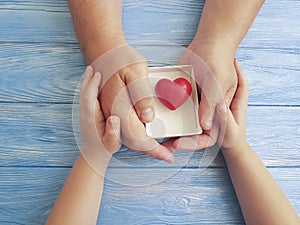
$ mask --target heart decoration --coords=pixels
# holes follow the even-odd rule
[[[157,96],[161,103],[171,110],[175,110],[185,103],[185,102],[191,94],[192,90],[192,88],[190,82],[184,78],[178,78],[173,81],[172,81],[168,79],[162,79],[158,81],[155,87],[156,96]]]

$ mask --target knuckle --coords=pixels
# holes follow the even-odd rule
[[[139,100],[135,103],[135,107],[138,108],[143,108],[148,106],[152,106],[154,103],[154,99],[151,97],[147,97],[143,98]]]
[[[137,63],[129,65],[122,69],[117,72],[117,73],[122,80],[125,81],[131,81],[133,77],[134,78],[135,78],[139,77],[144,74],[148,74],[147,73],[148,68],[147,63],[143,62],[144,63]]]

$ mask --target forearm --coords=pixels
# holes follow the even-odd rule
[[[274,225],[279,224],[299,224],[299,219],[295,211],[276,182],[260,160],[247,143],[239,152],[239,154],[233,153],[234,151],[223,150],[223,152],[230,175],[233,184],[242,210],[247,225],[248,224],[270,224]]]
[[[85,57],[87,64],[91,64],[98,56],[111,49],[125,43],[125,39],[122,28],[122,0],[68,0],[74,26],[80,46]]]
[[[239,1],[233,0],[206,0],[199,24],[198,29],[193,42],[197,42],[197,45],[200,45],[203,52],[206,48],[209,51],[217,51],[216,54],[220,54],[223,53],[233,59],[237,48],[239,44],[247,32],[264,1],[265,0],[243,0]],[[219,50],[220,48],[224,50],[221,53]]]
[[[96,224],[102,196],[103,189],[104,179],[103,177],[98,175],[86,162],[84,158],[80,154],[70,173],[54,206],[52,210],[46,223],[46,225],[77,225],[88,224],[86,225]]]

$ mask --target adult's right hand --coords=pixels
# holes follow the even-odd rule
[[[127,86],[139,80],[146,80],[148,73],[147,63],[129,64],[109,74],[111,78],[105,82],[99,97],[104,115],[106,119],[113,113],[121,119],[121,129],[124,143],[130,148],[135,150],[142,151],[154,157],[168,161],[173,161],[172,153],[166,148],[160,145],[153,139],[149,138],[146,134],[143,122],[149,122],[154,118],[153,101],[151,97],[140,99],[135,97],[141,96],[140,92],[148,89],[149,85],[147,82],[140,82],[144,85],[137,88],[132,87],[128,88]],[[89,65],[99,57],[120,46],[126,44],[126,41],[122,26],[122,0],[69,0],[69,5],[77,38],[86,61]],[[120,54],[116,57],[126,58],[127,54]],[[111,67],[116,66],[113,64],[104,64],[104,66]],[[105,76],[102,72],[102,81]],[[101,69],[94,72],[101,72]]]
[[[131,64],[119,70],[114,74],[110,75],[101,89],[99,98],[105,118],[107,118],[112,115],[116,115],[120,118],[121,122],[122,142],[129,148],[133,150],[143,152],[158,159],[164,160],[170,163],[174,161],[174,159],[172,151],[161,145],[154,139],[147,136],[144,123],[151,122],[155,117],[153,96],[148,79],[148,66],[147,62],[139,62],[137,63]],[[118,54],[118,58],[128,57],[126,51],[121,53],[122,55]],[[104,55],[99,57],[105,57],[105,53]],[[116,66],[114,65],[106,65],[109,66]]]

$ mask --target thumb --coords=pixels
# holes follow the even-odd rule
[[[126,81],[127,86],[131,100],[134,105],[135,110],[140,120],[145,123],[150,122],[154,119],[155,115],[154,109],[154,105],[153,92],[150,85],[148,77],[148,67],[146,63],[141,63],[137,64],[131,65],[131,67],[134,67],[131,74],[128,74]]]
[[[219,84],[215,77],[210,74],[205,77],[205,78],[203,82],[199,85],[201,89],[201,100],[199,106],[199,117],[201,128],[204,130],[211,130],[213,124],[213,120],[216,108],[216,106],[224,101],[223,93]]]

